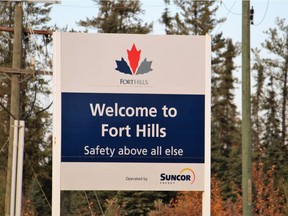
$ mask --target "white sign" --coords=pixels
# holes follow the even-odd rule
[[[53,186],[57,188],[53,203],[59,203],[57,196],[61,190],[125,190],[202,191],[210,194],[210,36],[167,36],[103,34],[57,33],[54,36],[54,114],[53,177]]]

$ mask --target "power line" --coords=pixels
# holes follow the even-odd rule
[[[236,16],[240,15],[239,16],[243,14],[241,13],[237,13],[232,11],[233,8],[237,0],[234,0],[233,4],[231,8],[228,8],[224,1],[221,1],[221,6],[223,3],[224,8],[230,13],[234,15],[238,15]]]
[[[41,191],[41,192],[43,195],[51,211],[52,209],[52,208],[51,204],[48,199],[44,191],[42,186],[41,185],[35,172],[33,168],[31,167],[34,177]]]
[[[0,151],[0,153],[5,151],[4,150],[4,149],[9,141],[9,136],[6,141],[2,147]]]
[[[268,10],[270,2],[270,0],[267,0],[266,8],[263,16],[259,23],[255,24],[254,25],[254,26],[258,26],[263,22],[267,15]]]
[[[122,191],[117,191],[117,192],[113,199],[112,198],[113,202],[110,203],[106,210],[104,215],[106,215],[106,214],[110,209],[111,208],[113,203],[116,202],[117,197],[120,193]]]
[[[38,178],[34,169],[32,165],[31,160],[28,154],[26,152],[25,154],[25,158],[29,161],[27,162],[31,165],[28,167],[30,167],[36,181],[42,194],[50,209],[52,210],[52,208],[51,203],[50,203],[48,198],[44,191],[42,186]]]
[[[16,119],[15,115],[13,115],[4,105],[0,102],[0,107],[2,107],[2,109],[8,113],[10,117],[12,117],[15,121]]]
[[[102,215],[105,216],[105,215],[102,208],[101,204],[95,191],[93,191],[94,193],[94,195],[97,201],[99,207]]]
[[[232,11],[232,10],[235,5],[237,1],[238,0],[234,0],[234,1],[232,5],[228,10],[227,8],[228,11],[225,17],[225,19],[226,21],[228,17]],[[216,34],[218,34],[218,33],[222,27],[224,22],[222,22],[216,31]]]
[[[90,209],[91,216],[95,215],[94,214],[89,201],[86,191],[84,191],[85,197],[88,205],[89,211]]]

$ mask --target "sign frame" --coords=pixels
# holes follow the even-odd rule
[[[52,215],[60,215],[60,194],[61,190],[69,190],[74,187],[72,183],[66,187],[67,179],[71,178],[70,174],[69,167],[73,166],[73,169],[79,165],[78,170],[84,169],[82,165],[87,166],[85,163],[73,163],[72,166],[68,163],[61,162],[63,157],[61,148],[63,139],[62,125],[63,109],[62,111],[63,96],[63,92],[77,92],[78,87],[81,89],[80,92],[88,93],[92,91],[92,93],[96,87],[98,93],[106,93],[107,89],[109,93],[118,92],[119,86],[109,84],[102,89],[97,87],[93,86],[85,80],[77,86],[65,83],[63,85],[63,70],[62,61],[66,53],[62,49],[62,43],[66,36],[69,38],[76,36],[76,34],[56,32],[53,36],[54,46],[54,54],[53,58],[54,72],[54,80],[53,84],[54,98],[53,125],[53,147],[52,196],[53,202],[52,211]],[[202,210],[202,215],[210,215],[210,185],[211,167],[210,120],[210,107],[211,103],[210,100],[211,96],[210,93],[211,85],[210,87],[211,78],[210,74],[211,66],[211,56],[210,52],[211,42],[210,36],[178,36],[126,35],[96,34],[86,34],[88,38],[93,35],[97,37],[111,37],[113,40],[116,37],[133,37],[132,41],[136,37],[141,37],[141,40],[146,38],[165,37],[180,39],[184,40],[189,39],[190,41],[191,37],[200,38],[204,41],[204,50],[202,51],[204,56],[204,61],[201,67],[204,71],[203,77],[200,77],[205,84],[201,83],[202,87],[200,91],[196,90],[196,94],[205,94],[204,100],[205,102],[204,111],[205,115],[204,122],[205,126],[204,133],[204,164],[202,169],[204,181],[203,189]],[[167,92],[173,95],[173,91],[168,88],[162,91],[161,87],[158,89],[151,86],[145,93],[151,94],[155,94],[155,88],[157,93],[167,94]],[[180,95],[190,90],[189,83],[183,85],[189,88],[179,88],[176,93]],[[128,88],[124,88],[123,92],[127,92],[134,94],[138,94],[139,88],[133,88],[132,92],[129,92]],[[113,164],[119,166],[119,169],[123,169],[128,165],[118,162]],[[159,188],[151,187],[151,190],[169,190],[169,187]],[[76,190],[86,190],[90,189],[75,186]],[[88,168],[92,171],[98,172],[100,169]],[[143,162],[142,170],[149,162],[147,163]],[[121,185],[120,188],[112,188],[112,190],[121,190]],[[133,187],[128,190],[136,190],[137,186]],[[179,187],[177,190],[187,190],[187,189]],[[147,186],[139,189],[142,190],[147,190]],[[109,163],[104,163],[104,166],[109,167]],[[90,86],[86,91],[86,85]],[[172,163],[168,165],[172,168]],[[194,85],[198,85],[196,81]],[[148,166],[148,170],[152,168]],[[151,74],[156,72],[152,71]]]

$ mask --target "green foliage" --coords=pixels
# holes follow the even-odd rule
[[[21,97],[20,108],[20,119],[25,121],[25,138],[24,161],[23,186],[23,196],[30,206],[30,194],[34,200],[33,206],[35,210],[41,212],[41,215],[50,215],[48,211],[52,210],[43,204],[45,209],[40,211],[43,200],[34,197],[44,192],[51,203],[51,140],[49,137],[49,132],[51,135],[51,113],[47,112],[43,106],[42,99],[48,96],[50,93],[47,79],[37,76],[30,77],[25,75],[20,75],[20,93]],[[9,121],[10,87],[9,75],[5,75],[1,73],[0,76],[0,104],[1,102],[0,115],[1,122],[0,127],[0,146],[2,147],[9,135]],[[52,7],[47,4],[24,3],[23,8],[24,14],[23,27],[28,29],[39,28],[45,28],[45,25],[50,19],[48,15]],[[47,41],[39,40],[39,37],[29,34],[23,34],[22,68],[27,68],[29,64],[31,57],[36,56],[40,56],[47,51],[42,49],[47,45]],[[1,32],[0,37],[2,42],[0,46],[0,66],[9,68],[12,64],[12,52],[13,48],[12,43],[13,33]],[[14,9],[15,3],[7,2],[0,2],[0,9],[1,13],[0,18],[0,26],[13,27],[14,13]],[[0,174],[6,177],[6,170],[8,147],[8,143],[0,154],[1,169]],[[38,58],[35,65],[36,69],[42,69],[45,64]],[[5,193],[0,190],[1,209],[4,204]],[[35,182],[36,175],[38,178],[38,187]],[[46,64],[46,69],[50,66]],[[41,184],[43,188],[38,188]],[[5,186],[3,183],[0,187]],[[30,215],[32,214],[29,209]]]
[[[2,67],[7,66],[7,67],[12,65],[12,52],[11,52],[13,45],[11,40],[9,39],[13,37],[13,33],[4,32],[0,32],[1,43],[0,48],[0,64]],[[14,3],[0,2],[0,25],[3,26],[11,27],[13,26],[14,8]],[[3,76],[2,74],[1,77]]]
[[[85,203],[85,197],[83,196],[83,192],[68,191],[64,191],[62,192],[61,193],[61,215],[66,216],[66,215],[73,216],[80,215],[80,207],[81,205],[85,207],[88,205],[86,204]]]
[[[221,187],[226,198],[232,196],[235,189],[240,187],[241,183],[240,132],[240,122],[234,100],[234,92],[237,81],[234,77],[234,72],[236,68],[234,64],[234,60],[239,53],[239,45],[233,43],[232,39],[225,39],[221,32],[212,37],[212,60],[211,64],[212,68],[212,108],[211,136],[212,160],[212,175],[216,174],[222,181]],[[165,1],[167,5],[160,21],[165,25],[166,34],[202,35],[210,34],[216,25],[224,21],[224,19],[217,19],[215,14],[218,8],[214,1],[199,1],[177,0]],[[168,6],[172,1],[177,8],[177,13],[171,16]]]
[[[32,205],[36,214],[43,215],[51,215],[51,204],[52,166],[52,158],[51,113],[47,111],[41,100],[48,98],[50,93],[49,81],[43,77],[39,76],[35,76],[29,79],[24,79],[21,84],[21,119],[24,119],[26,123],[25,128],[26,126],[24,157],[24,173],[23,186],[26,197],[32,201]],[[45,67],[49,68],[50,66],[45,62],[41,62],[41,60],[45,59],[47,42],[46,38],[39,37],[41,40],[34,40],[38,36],[28,35],[24,35],[23,46],[23,59],[25,59],[23,66],[29,65],[32,57],[42,55],[39,60],[36,60],[35,65],[36,69]],[[28,3],[30,4],[25,4],[24,13],[25,17],[24,22],[24,27],[28,28],[36,28],[47,29],[46,23],[50,20],[49,15],[51,9],[51,5],[43,5]]]
[[[118,198],[120,205],[125,206],[124,208],[128,216],[129,215],[147,215],[147,213],[153,209],[154,209],[154,201],[157,200],[161,200],[165,203],[168,203],[172,197],[173,197],[177,194],[174,192],[166,192],[146,191],[124,191],[120,193],[119,192]]]
[[[117,0],[113,1],[93,0],[99,7],[98,16],[91,19],[86,17],[86,21],[81,20],[77,23],[81,26],[91,28],[97,28],[98,32],[105,33],[124,33],[145,34],[151,32],[152,28],[152,24],[146,24],[148,23],[143,24],[143,21],[138,17],[145,13],[141,9],[141,5],[140,1],[126,0],[128,1]]]
[[[179,10],[175,15],[171,16],[168,6],[170,3],[170,1],[166,1],[166,7],[164,12],[161,17],[160,22],[165,25],[165,30],[168,35],[172,34],[187,35],[205,35],[210,33],[214,29],[217,24],[223,22],[223,19],[215,19],[215,14],[218,9],[214,1],[201,1],[179,0],[174,0],[172,1]]]
[[[235,189],[240,187],[241,183],[241,172],[240,143],[240,122],[234,101],[234,93],[236,80],[233,75],[235,68],[233,60],[237,55],[237,45],[234,45],[231,39],[222,40],[219,34],[217,43],[223,43],[224,46],[218,46],[217,53],[213,63],[212,90],[212,121],[211,125],[212,133],[212,173],[217,175],[221,179],[223,183],[220,185],[225,196],[223,197],[230,197]]]
[[[288,38],[288,27],[284,19],[276,19],[276,28],[270,28],[266,33],[267,37],[262,48],[272,55],[261,58],[261,50],[254,49],[255,63],[253,67],[255,83],[255,93],[252,98],[253,144],[253,152],[260,165],[254,168],[254,188],[253,193],[255,209],[254,214],[284,215],[288,208],[287,201],[288,197],[287,186],[288,175],[287,160],[288,156],[287,133],[287,116]],[[234,92],[237,81],[234,77],[235,67],[234,60],[239,53],[238,45],[231,40],[223,37],[222,33],[212,36],[212,174],[217,176],[217,185],[212,184],[213,194],[212,212],[216,215],[233,215],[240,214],[241,167],[240,128],[241,120],[238,115],[234,101]],[[48,97],[50,93],[49,80],[40,76],[28,77],[21,76],[21,118],[26,120],[24,180],[24,204],[30,215],[51,215],[51,114],[41,102],[41,98]],[[199,196],[185,192],[176,197],[176,192],[138,191],[84,191],[63,191],[61,195],[61,209],[62,215],[92,215],[126,215],[191,215],[192,210],[199,213]],[[166,6],[161,18],[161,22],[164,26],[167,34],[203,35],[211,33],[217,24],[221,23],[224,19],[216,19],[215,14],[218,8],[216,1],[165,0]],[[83,27],[94,28],[99,32],[106,33],[138,33],[145,34],[151,32],[152,24],[143,23],[140,17],[144,14],[140,1],[110,1],[94,0],[99,7],[97,17],[80,20],[78,24]],[[10,98],[10,79],[0,73],[0,183],[0,215],[4,215],[4,207],[7,149],[6,141],[9,135],[9,114],[5,109],[9,110]],[[48,23],[51,5],[45,5],[25,3],[24,24],[25,28],[49,29]],[[46,37],[39,37],[35,40],[32,36],[25,34],[23,38],[23,68],[27,68],[31,58],[38,55],[44,56],[48,55],[46,47],[52,38]],[[0,32],[0,67],[11,67],[12,59],[12,33]],[[13,27],[14,7],[15,3],[0,2],[0,26]],[[48,61],[43,65],[43,59],[37,57],[35,67],[39,69],[45,69],[51,66]],[[173,3],[177,8],[177,12],[172,15],[169,6]],[[180,202],[169,202],[176,199]]]
[[[253,109],[252,116],[254,128],[254,136],[253,143],[256,160],[262,164],[262,168],[264,172],[267,172],[273,168],[273,175],[270,175],[269,181],[273,182],[278,189],[278,196],[281,196],[283,201],[278,205],[285,205],[288,210],[287,199],[287,185],[283,182],[287,182],[288,178],[287,157],[288,159],[287,136],[287,93],[288,89],[287,85],[288,67],[288,42],[287,38],[288,34],[288,26],[285,22],[285,19],[276,18],[276,28],[270,28],[264,33],[267,35],[267,39],[262,44],[262,50],[254,49],[255,61],[253,68],[256,73],[255,79],[256,83],[255,87],[256,89],[252,102],[253,104]],[[263,50],[267,53],[264,58],[260,55]],[[266,205],[266,203],[262,203],[261,205]]]
[[[118,205],[117,200],[113,199],[118,196],[116,191],[61,191],[61,214],[66,216],[67,215],[73,216],[82,215],[91,215],[90,213],[92,212],[97,215],[102,215],[104,212],[107,216],[112,212],[114,213],[118,211]]]
[[[39,175],[37,180],[35,176],[31,182],[31,187],[29,196],[31,199],[32,204],[33,208],[33,212],[37,215],[40,215],[47,216],[51,215],[51,200],[52,190],[51,192],[52,187],[51,182],[52,184],[51,177],[49,178],[44,177],[40,178],[39,179]]]
[[[145,215],[154,207],[154,199],[161,199],[165,202],[168,202],[175,193],[140,191],[135,192],[129,191],[114,192],[100,191],[97,192],[97,200],[95,192],[91,192],[86,192],[87,197],[92,204],[89,204],[82,201],[87,198],[80,195],[84,192],[64,192],[61,194],[63,215],[73,215],[72,212],[77,212],[85,206],[87,212],[87,210],[100,215],[101,213],[100,209],[97,203],[99,202],[105,213],[105,215]],[[78,24],[88,28],[96,28],[98,32],[105,33],[139,33],[144,34],[149,33],[152,29],[152,24],[143,23],[139,16],[145,13],[141,9],[141,3],[138,1],[106,1],[96,0],[95,2],[99,7],[98,16],[91,19],[87,17],[85,21],[80,20]],[[90,210],[86,208],[89,206]],[[106,205],[102,204],[106,203]]]
[[[255,83],[254,88],[256,89],[254,95],[252,95],[252,112],[251,116],[252,120],[252,141],[255,151],[255,159],[258,161],[262,160],[261,159],[261,153],[262,149],[261,142],[261,138],[263,134],[264,130],[263,119],[263,115],[261,115],[261,113],[264,101],[265,96],[264,93],[264,86],[266,77],[264,69],[265,69],[262,60],[260,56],[260,50],[254,48],[253,52],[255,56],[255,62],[253,66],[253,70],[256,72],[254,76],[253,77],[255,81],[256,85]]]
[[[6,191],[5,187],[7,166],[8,148],[9,144],[8,140],[9,132],[9,115],[7,110],[9,110],[10,88],[10,82],[9,78],[2,73],[0,73],[0,183],[0,215],[4,215],[5,203],[5,191]],[[11,67],[12,63],[12,55],[11,51],[13,45],[10,39],[13,34],[5,32],[0,32],[0,67]],[[11,27],[13,24],[13,20],[11,19],[14,15],[14,3],[0,2],[0,26],[4,26]]]
[[[268,38],[262,44],[264,51],[268,51],[269,55],[267,55],[265,59],[260,57],[260,50],[254,51],[256,61],[254,65],[254,69],[257,73],[256,80],[256,91],[253,102],[253,114],[254,124],[256,128],[255,151],[257,159],[264,162],[264,167],[267,171],[272,165],[275,165],[275,177],[280,180],[282,177],[285,182],[288,178],[288,169],[285,165],[288,157],[287,140],[287,106],[288,88],[287,84],[288,68],[288,44],[287,40],[288,32],[288,27],[284,19],[276,18],[276,28],[271,28],[265,32]]]
[[[106,216],[123,215],[146,215],[152,210],[156,208],[154,204],[155,200],[161,200],[165,204],[169,203],[170,200],[176,196],[176,192],[168,192],[146,191],[82,191],[63,191],[61,194],[61,214],[74,216],[79,215],[91,215],[88,213],[92,212],[97,215],[102,215],[104,212]]]
[[[6,176],[5,172],[1,169],[0,170],[0,183],[1,181],[0,188],[0,215],[4,215],[4,211],[5,207],[4,205],[5,197],[5,188]]]

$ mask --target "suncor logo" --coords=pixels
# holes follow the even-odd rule
[[[141,50],[137,50],[136,46],[137,45],[133,44],[131,50],[129,50],[127,49],[128,60],[129,64],[127,62],[122,56],[121,59],[122,60],[116,60],[117,67],[114,69],[122,73],[132,75],[138,75],[148,73],[151,71],[152,71],[151,64],[152,66],[152,61],[147,61],[147,58],[143,58],[145,59],[139,64],[139,62],[141,59]]]
[[[171,174],[161,173],[160,176],[160,184],[174,184],[178,182],[187,182],[191,184],[193,184],[195,181],[195,174],[193,170],[189,168],[185,168],[181,170],[179,174]]]

